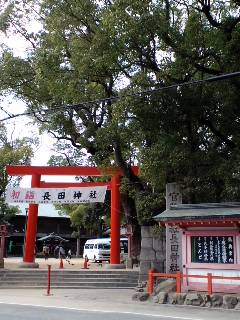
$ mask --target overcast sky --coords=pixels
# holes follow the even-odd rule
[[[34,137],[34,136],[38,137],[40,142],[39,146],[34,151],[34,157],[32,160],[32,165],[37,166],[45,166],[51,154],[51,149],[55,139],[48,135],[47,134],[39,135],[38,128],[30,123],[30,119],[25,116],[21,116],[4,122],[8,130],[9,139],[19,137],[29,136]],[[7,46],[13,50],[14,54],[21,57],[25,56],[28,45],[22,38],[15,34],[8,38],[7,38],[0,32],[0,43],[4,42]],[[23,102],[18,100],[11,95],[9,95],[5,98],[0,100],[0,106],[7,110],[9,112],[15,114],[23,113],[25,110],[25,106]],[[43,175],[42,180],[49,181],[54,181],[58,182],[63,181],[68,181],[70,182],[75,181],[74,177],[63,177],[51,176],[45,177]],[[25,176],[22,180],[20,186],[23,187],[30,187],[31,180],[31,176]],[[7,115],[0,111],[0,119],[5,118]]]

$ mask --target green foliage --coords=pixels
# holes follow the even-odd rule
[[[0,127],[0,223],[9,219],[14,214],[19,212],[18,207],[14,206],[10,206],[6,203],[4,199],[5,193],[6,188],[9,183],[18,183],[19,179],[13,181],[13,179],[7,175],[6,170],[6,165],[26,165],[30,164],[31,157],[33,156],[32,145],[37,143],[37,141],[31,138],[27,138],[12,140],[14,141],[9,141],[7,137],[7,131],[4,125],[1,124]]]
[[[138,219],[141,225],[152,225],[153,223],[152,217],[158,214],[161,209],[164,210],[165,204],[164,194],[145,192],[140,192],[137,194],[136,201],[136,206],[138,214]]]
[[[151,232],[152,236],[157,238],[164,237],[166,233],[165,228],[165,227],[160,226],[156,224],[152,226]]]
[[[95,203],[93,204],[85,204],[63,205],[56,205],[56,208],[61,212],[66,214],[70,217],[73,228],[74,226],[78,230],[84,229],[89,234],[96,236],[97,235],[101,236],[103,220],[103,216],[105,218],[109,217],[109,212],[105,204],[99,203]]]
[[[131,205],[133,218],[137,215],[139,223],[150,223],[154,214],[164,208],[164,192],[166,183],[175,181],[181,185],[185,202],[239,200],[239,121],[240,81],[236,79],[196,86],[183,86],[161,91],[162,87],[191,80],[197,80],[224,73],[239,71],[239,50],[240,42],[239,3],[213,0],[208,8],[203,1],[185,1],[183,6],[177,1],[155,1],[125,0],[107,1],[79,0],[69,1],[46,0],[11,3],[11,10],[7,9],[2,16],[1,29],[9,32],[12,28],[23,35],[33,47],[24,58],[15,57],[11,50],[5,50],[1,57],[0,89],[12,91],[28,103],[29,111],[35,111],[35,119],[41,130],[51,132],[58,141],[57,151],[65,157],[52,157],[50,162],[53,166],[58,163],[76,165],[86,161],[92,165],[107,166],[119,166],[124,172],[124,184],[121,189],[135,202],[135,210]],[[26,22],[34,13],[27,4],[39,11],[39,20],[42,24],[40,31],[34,34],[26,29]],[[132,176],[128,166],[137,162],[141,168],[140,178]],[[126,95],[124,99],[108,100],[115,95]],[[146,90],[145,94],[137,94],[133,98],[132,93]],[[72,152],[70,145],[78,150]]]

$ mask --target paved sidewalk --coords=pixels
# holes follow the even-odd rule
[[[45,269],[49,268],[46,266],[51,265],[51,269],[54,270],[59,269],[60,265],[60,260],[55,258],[50,258],[46,260],[43,258],[37,258],[36,257],[35,262],[39,264],[39,269]],[[79,270],[83,268],[84,264],[84,259],[80,258],[72,258],[69,262],[65,259],[63,259],[63,263],[64,269],[75,270]],[[23,259],[22,257],[7,257],[9,258],[4,258],[4,268],[7,269],[19,269],[19,264],[22,263]],[[108,265],[108,262],[103,262],[102,264],[91,262],[88,263],[88,268],[91,270],[100,270],[104,269],[104,265]],[[134,269],[127,269],[130,270],[137,270],[139,269],[134,267]]]
[[[47,269],[47,265],[51,265],[52,269],[59,269],[60,261],[59,259],[54,258],[50,258],[46,260],[43,258],[37,258],[36,257],[35,262],[39,264],[39,269]],[[19,265],[23,262],[23,258],[21,257],[7,257],[9,258],[4,258],[4,268],[7,269],[19,269]],[[84,260],[80,258],[72,258],[69,264],[64,258],[63,260],[64,268],[69,269],[81,269],[83,266]],[[98,267],[95,263],[95,266],[90,263],[89,267],[94,268]]]
[[[16,289],[12,290],[6,289],[0,289],[0,308],[2,303],[37,306],[41,306],[45,308],[62,308],[80,310],[94,311],[103,313],[112,312],[116,315],[117,320],[117,313],[122,313],[147,315],[151,315],[159,319],[166,318],[178,320],[209,320],[213,319],[224,320],[235,320],[239,319],[239,311],[219,309],[214,309],[186,306],[161,305],[150,302],[136,302],[131,299],[134,290],[126,289],[71,289],[56,289],[49,292],[53,295],[46,296],[46,291],[38,289],[33,290],[31,289],[26,290]]]

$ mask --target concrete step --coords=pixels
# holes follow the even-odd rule
[[[94,285],[90,286],[92,285],[81,286],[83,285],[75,286],[76,287],[65,285],[67,286],[51,286],[51,290],[54,289],[132,289],[136,286],[126,286],[128,285],[120,286],[108,286],[104,287],[100,286],[98,287]],[[0,286],[0,289],[38,289],[47,290],[47,286],[45,285],[28,286],[24,285],[15,286],[11,286],[7,285],[9,286]]]
[[[107,282],[116,283],[135,283],[137,282],[132,279],[124,279],[120,278],[112,279],[107,278],[103,279],[100,280],[95,278],[90,278],[92,279],[77,279],[73,280],[65,279],[51,279],[51,283],[73,283],[71,284],[78,283],[87,283],[94,282],[103,283]],[[43,283],[47,282],[48,279],[46,278],[42,279],[26,279],[25,278],[24,283]],[[23,281],[18,279],[14,279],[8,278],[1,281],[0,285],[4,283],[22,283]]]
[[[88,287],[95,288],[133,288],[137,286],[138,282],[138,271],[124,271],[126,270],[118,271],[100,271],[102,272],[88,270],[72,271],[55,270],[51,274],[51,286],[55,288],[84,288]],[[8,271],[0,272],[0,288],[47,288],[48,274],[46,270],[30,270],[26,271],[20,270],[16,270],[14,271]]]
[[[93,277],[98,278],[107,278],[105,277],[112,278],[116,278],[120,277],[125,278],[138,278],[138,274],[128,275],[130,274],[87,274],[89,273],[83,274],[68,274],[62,273],[57,274],[55,273],[51,273],[51,276],[57,278],[89,278]],[[25,278],[23,277],[29,278],[33,277],[36,278],[42,278],[47,276],[47,273],[41,274],[33,274],[35,273],[29,274],[19,274],[15,273],[17,274],[6,274],[1,277],[4,278],[4,277]]]
[[[119,287],[124,286],[133,287],[137,286],[135,282],[127,282],[125,283],[120,281],[120,282],[105,281],[100,283],[101,282],[96,281],[92,281],[84,282],[81,281],[72,283],[73,282],[71,282],[66,281],[61,283],[57,282],[51,282],[51,286],[64,287],[64,286],[75,287],[81,286],[85,287],[89,285],[97,287],[108,286],[114,286]],[[0,287],[5,286],[22,286],[20,285],[29,286],[45,286],[46,288],[47,282],[48,281],[40,283],[38,282],[29,282],[31,283],[23,282],[15,282],[7,281],[3,283],[2,283]]]
[[[106,276],[111,277],[117,277],[121,276],[130,277],[137,277],[138,275],[138,273],[128,274],[123,272],[121,273],[110,274],[108,273],[95,273],[87,272],[83,273],[57,272],[51,272],[51,275],[55,276],[64,277],[62,276],[69,277],[67,276],[76,277],[93,277],[91,276],[100,277]],[[29,273],[19,273],[15,272],[17,273],[6,273],[2,275],[5,276],[14,276],[18,277],[31,276],[37,276],[39,277],[44,276],[48,274],[47,272],[43,273],[33,273],[35,272]]]

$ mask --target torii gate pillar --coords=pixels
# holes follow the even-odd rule
[[[110,264],[113,269],[114,265],[119,266],[120,264],[120,189],[119,191],[120,185],[120,175],[116,174],[112,176],[111,181],[111,247]]]
[[[25,238],[25,247],[24,252],[23,263],[20,264],[19,267],[34,268],[38,268],[39,264],[35,262],[35,244],[37,231],[38,209],[38,204],[29,204],[28,214],[27,227]],[[32,188],[36,188],[40,187],[40,185],[41,175],[37,174],[33,174],[32,176],[31,185]]]

